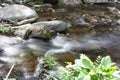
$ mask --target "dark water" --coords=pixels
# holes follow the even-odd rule
[[[37,75],[35,71],[39,68],[37,66],[39,63],[38,57],[45,56],[43,55],[47,55],[62,54],[58,56],[60,64],[64,65],[63,63],[66,61],[71,60],[73,61],[76,57],[73,60],[73,55],[72,55],[68,53],[75,52],[77,56],[81,53],[85,53],[93,59],[97,57],[96,56],[100,55],[104,56],[106,55],[110,55],[113,61],[115,61],[118,65],[119,67],[120,54],[119,56],[120,50],[120,25],[115,23],[119,18],[115,16],[112,15],[106,8],[106,6],[94,6],[90,7],[86,6],[80,8],[78,7],[74,8],[68,7],[70,8],[56,8],[56,12],[53,13],[49,12],[43,12],[45,13],[38,12],[40,17],[39,21],[54,20],[56,19],[63,20],[69,24],[67,25],[71,25],[73,26],[69,27],[69,31],[68,33],[64,35],[60,35],[60,34],[48,41],[44,41],[36,39],[22,40],[21,38],[15,37],[9,37],[1,35],[0,36],[0,48],[4,49],[4,51],[0,51],[0,80],[7,75],[8,72],[13,63],[14,64],[15,64],[13,71],[10,76],[15,78],[19,80],[24,80],[32,75],[33,76]],[[94,23],[95,19],[106,19],[105,15],[109,18],[107,18],[108,22],[104,24],[105,20]],[[109,19],[110,20],[114,21],[109,23]],[[84,18],[86,20],[83,20],[83,16]],[[89,23],[89,25],[85,24]]]

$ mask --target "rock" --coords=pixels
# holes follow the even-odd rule
[[[120,16],[120,10],[115,7],[107,7],[109,11],[113,14],[118,16],[119,18]]]
[[[46,3],[47,4],[39,5],[35,5],[34,4],[33,9],[39,12],[46,13],[50,12],[54,12],[56,11],[52,8],[53,6],[53,5]]]
[[[69,22],[73,24],[71,25],[82,27],[88,27],[89,25],[88,21],[87,23],[85,19],[85,18],[77,14],[71,14],[70,17],[65,18],[69,21],[71,21]]]
[[[52,36],[52,32],[53,34],[52,29],[51,31],[48,27],[41,25],[34,25],[30,24],[26,24],[24,25],[13,27],[14,30],[15,28],[14,34],[25,39],[31,38],[35,38],[46,39],[50,39]]]
[[[26,23],[35,21],[38,17],[37,13],[33,10],[28,7],[27,6],[14,4],[15,5],[10,5],[0,8],[0,19],[4,21],[7,21],[12,24],[16,25],[20,25]]]
[[[52,31],[50,29],[45,26],[39,25],[33,26],[32,24],[32,26],[28,28],[24,36],[25,39],[31,38],[35,38],[46,39],[50,39],[52,36]]]
[[[25,35],[29,26],[30,27],[33,25],[31,24],[26,24],[24,25],[12,27],[13,32],[14,30],[14,35],[18,36],[22,38],[24,38]]]
[[[14,1],[12,0],[0,0],[1,3],[12,3]]]
[[[120,20],[117,20],[117,24],[119,24],[120,26]]]
[[[38,25],[46,26],[50,29],[55,31],[56,32],[61,32],[65,33],[67,31],[67,27],[68,27],[66,23],[62,21],[58,20],[53,20],[55,21],[47,21],[37,22],[32,25],[36,26],[40,26]]]
[[[79,5],[81,2],[81,0],[61,0],[62,3],[66,5],[71,5],[72,6]]]

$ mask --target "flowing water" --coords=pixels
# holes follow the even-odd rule
[[[92,13],[92,10],[89,11],[85,9],[79,8],[73,9],[68,10],[68,12],[63,12],[49,13],[45,13],[47,14],[40,13],[40,21],[44,20],[61,19],[62,19],[69,23],[68,24],[73,22],[73,21],[83,23],[82,26],[76,25],[73,24],[73,26],[69,28],[69,33],[66,35],[62,35],[60,34],[54,37],[50,40],[49,41],[45,41],[37,39],[32,39],[32,38],[28,40],[24,40],[18,37],[10,37],[2,35],[0,35],[0,80],[3,78],[5,78],[10,68],[14,63],[15,65],[13,71],[10,76],[13,77],[14,77],[19,80],[25,80],[25,78],[29,78],[32,74],[33,77],[37,75],[36,72],[40,68],[36,66],[40,65],[38,57],[39,58],[44,55],[51,55],[60,54],[64,56],[60,56],[62,60],[63,59],[70,57],[68,56],[72,57],[74,56],[67,55],[67,56],[63,54],[70,54],[68,53],[73,52],[77,53],[74,55],[79,55],[79,53],[84,53],[91,57],[92,58],[94,58],[99,55],[106,56],[104,55],[109,55],[111,56],[113,61],[114,61],[119,64],[118,65],[119,67],[120,61],[119,63],[120,57],[119,53],[120,51],[120,25],[115,24],[107,25],[100,25],[103,23],[100,23],[94,27],[92,26],[89,28],[84,26],[85,22],[84,23],[83,19],[79,19],[80,16],[79,15],[89,14],[94,15],[91,17],[100,16],[101,16],[103,12],[104,11],[104,14],[112,15],[110,14],[105,9],[105,12],[102,6],[101,10],[97,10]],[[69,19],[72,20],[72,21],[67,20]],[[64,10],[62,9],[61,9],[62,11]],[[65,58],[62,57],[65,56]],[[100,13],[97,12],[99,11]]]

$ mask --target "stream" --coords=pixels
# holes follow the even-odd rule
[[[52,38],[48,41],[41,40],[39,39],[31,38],[27,40],[23,40],[22,38],[18,37],[14,37],[2,35],[0,35],[0,80],[2,80],[2,78],[5,78],[10,68],[14,63],[15,65],[15,66],[10,76],[10,77],[14,77],[18,80],[26,80],[31,77],[37,76],[36,72],[38,69],[37,65],[39,64],[39,58],[45,55],[57,55],[60,64],[65,65],[63,61],[73,61],[73,55],[70,53],[75,53],[75,58],[80,58],[78,57],[80,53],[83,53],[89,56],[93,60],[99,55],[103,56],[110,55],[113,61],[116,62],[119,67],[120,67],[120,54],[119,56],[120,50],[120,25],[115,22],[120,19],[111,15],[104,7],[100,7],[98,11],[96,8],[85,6],[86,7],[76,8],[55,8],[57,12],[53,13],[39,13],[39,21],[53,20],[56,19],[62,19],[70,25],[73,27],[69,27],[69,32],[66,34],[58,34]],[[95,21],[97,16],[98,18],[103,17],[100,21],[95,23],[97,24],[92,24],[92,21],[89,21],[89,19]],[[86,26],[87,23],[82,17],[86,18],[88,22],[91,22],[90,27]],[[113,20],[112,24],[106,23],[108,24],[103,24],[103,22],[108,21]],[[103,14],[107,16],[109,17],[107,18],[104,16],[102,16]],[[31,80],[35,80],[33,79],[31,78]],[[100,5],[96,6],[99,7],[99,6]]]

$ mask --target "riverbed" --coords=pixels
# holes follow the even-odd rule
[[[62,66],[66,66],[64,62],[69,61],[75,62],[74,61],[75,58],[79,58],[79,54],[83,53],[87,55],[93,60],[99,55],[104,56],[108,55],[111,56],[112,60],[119,66],[120,66],[120,54],[119,56],[120,50],[120,24],[116,22],[120,19],[120,17],[117,16],[111,13],[107,8],[107,7],[111,7],[111,5],[83,5],[85,6],[71,7],[55,7],[55,12],[42,12],[38,11],[39,17],[39,21],[59,20],[63,20],[64,21],[70,26],[68,32],[64,34],[59,33],[55,36],[50,39],[51,40],[46,41],[38,39],[32,38],[25,40],[19,37],[14,37],[2,35],[0,35],[0,48],[1,48],[5,50],[3,51],[0,49],[0,79],[5,78],[10,68],[14,63],[15,65],[13,71],[10,76],[15,78],[18,80],[25,80],[25,78],[28,78],[35,75],[36,71],[38,67],[36,66],[40,63],[38,59],[44,56],[49,55],[56,55],[58,59],[58,61]],[[117,9],[120,9],[119,5]]]

